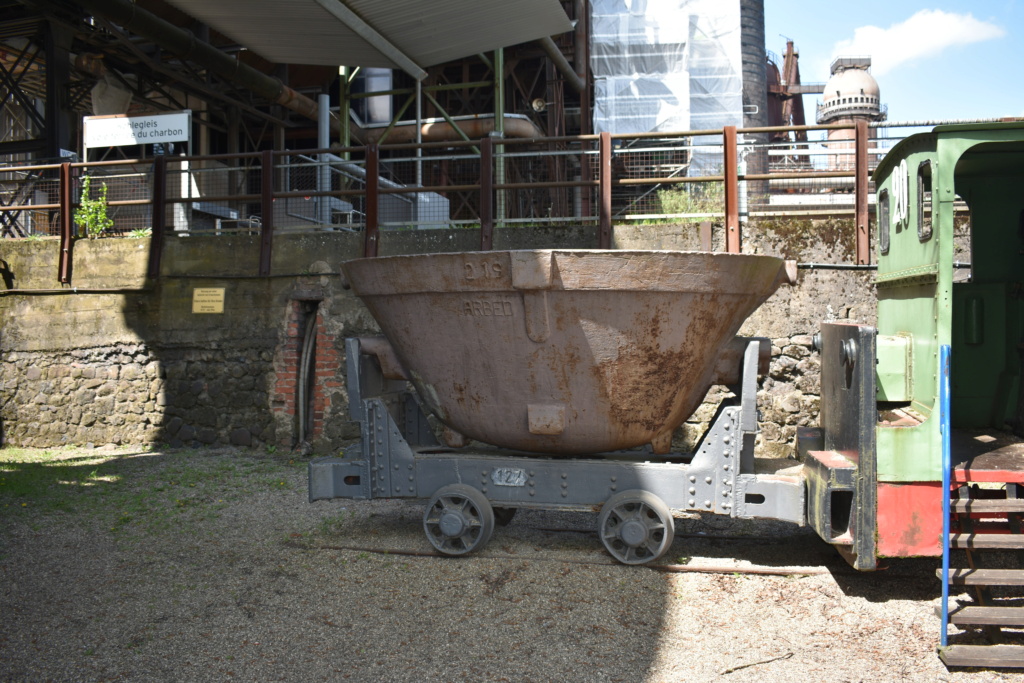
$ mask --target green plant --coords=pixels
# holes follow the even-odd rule
[[[678,186],[658,191],[657,195],[661,206],[661,214],[716,214],[724,212],[724,184],[719,182],[699,183],[694,183],[687,186]]]
[[[107,186],[104,182],[97,198],[93,200],[91,192],[91,176],[87,175],[83,177],[80,204],[74,215],[74,223],[91,239],[97,238],[107,230],[113,227],[113,219],[108,216]]]
[[[146,229],[141,228],[132,230],[127,234],[131,238],[143,238],[150,237],[152,233],[151,229],[146,228]]]
[[[25,239],[29,241],[43,241],[43,235],[38,233],[33,233],[26,236],[25,235]]]

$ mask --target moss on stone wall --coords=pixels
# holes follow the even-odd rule
[[[853,219],[830,218],[824,219],[773,218],[759,220],[754,226],[748,229],[748,236],[776,245],[777,253],[784,258],[802,261],[825,260],[838,263],[853,261],[856,247],[856,238]]]

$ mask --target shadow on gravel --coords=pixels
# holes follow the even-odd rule
[[[152,532],[177,525],[184,521],[197,522],[210,518],[232,502],[241,500],[252,491],[294,486],[274,474],[303,466],[294,461],[281,459],[277,463],[259,452],[236,449],[203,451],[187,450],[152,453],[138,449],[100,449],[88,449],[35,451],[16,449],[0,449],[0,509],[12,519],[41,523],[48,514],[73,515],[75,521],[85,524],[98,523],[111,532],[129,531]]]
[[[100,451],[77,457],[41,456],[41,460],[24,460],[4,457],[4,451],[0,451],[0,505],[7,507],[73,511],[76,504],[98,495],[105,495],[104,489],[115,489],[124,486],[125,460],[146,455],[143,451],[114,453]]]
[[[941,595],[941,584],[935,573],[936,567],[941,567],[941,558],[912,558],[904,559],[881,560],[879,569],[874,572],[858,572],[847,566],[839,566],[831,570],[833,577],[839,587],[846,595],[865,599],[872,602],[883,602],[899,600],[928,601],[937,598]]]
[[[688,557],[719,558],[724,561],[737,561],[765,567],[818,567],[827,570],[845,595],[862,598],[872,602],[886,602],[894,600],[933,600],[941,594],[941,585],[935,574],[936,568],[941,566],[941,558],[919,558],[880,560],[879,570],[872,572],[861,572],[852,568],[831,545],[824,542],[809,528],[762,520],[741,520],[706,516],[698,519],[677,521],[677,538],[671,549],[671,556],[684,559]]]
[[[834,570],[833,574],[837,583],[847,595],[862,597],[873,602],[882,602],[893,599],[926,600],[938,599],[941,595],[941,581],[936,572],[942,568],[941,557],[879,559],[879,571],[866,573]],[[950,567],[975,566],[992,569],[1020,568],[1024,560],[1017,552],[987,551],[982,559],[977,556],[970,562],[963,550],[953,550],[950,557]]]

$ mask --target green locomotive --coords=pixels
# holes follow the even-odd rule
[[[952,482],[960,485],[987,482],[982,488],[992,491],[991,483],[1006,484],[997,495],[1014,498],[1024,479],[1024,403],[1021,376],[1024,353],[1024,121],[944,126],[902,140],[882,161],[873,175],[877,189],[877,329],[858,325],[824,324],[818,339],[822,364],[820,429],[804,431],[797,440],[808,486],[808,521],[858,569],[873,570],[879,557],[937,556],[942,553],[942,468],[939,412],[940,346],[951,346]]]

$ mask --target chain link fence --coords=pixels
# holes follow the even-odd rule
[[[23,165],[0,167],[0,204],[5,210],[0,213],[0,238],[36,238],[58,233],[58,206],[57,199],[60,188],[59,166],[33,166]]]
[[[105,206],[104,212],[111,223],[103,229],[102,236],[117,236],[140,235],[151,229],[152,217],[152,190],[153,186],[152,163],[141,162],[124,164],[82,165],[77,168],[79,174],[75,176],[72,197],[80,204],[85,200],[91,200]],[[89,234],[91,226],[80,205],[76,212],[75,226],[79,234]],[[87,177],[89,190],[88,196],[84,192]],[[60,234],[58,230],[51,234]]]

